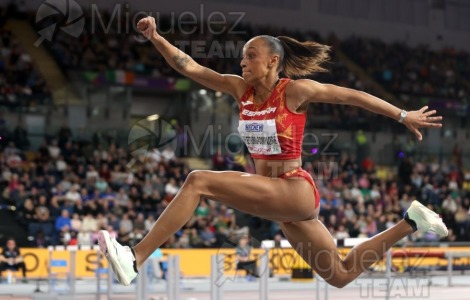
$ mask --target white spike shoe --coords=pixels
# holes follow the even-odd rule
[[[100,230],[98,237],[98,243],[101,251],[105,256],[111,266],[116,277],[119,282],[124,285],[129,285],[132,281],[138,274],[135,269],[134,266],[135,257],[131,249],[127,246],[123,246],[117,242],[115,238],[111,238],[110,234],[104,230]]]
[[[439,215],[434,212],[423,205],[416,200],[414,200],[404,216],[404,219],[413,227],[414,231],[418,230],[424,232],[432,231],[439,235],[441,238],[448,236],[448,230],[446,226],[443,222]]]

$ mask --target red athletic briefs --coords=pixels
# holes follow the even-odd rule
[[[315,208],[317,208],[319,204],[320,200],[320,195],[313,179],[310,174],[306,171],[299,167],[299,168],[293,170],[283,174],[279,176],[279,178],[284,179],[290,178],[292,177],[305,178],[312,186],[315,198]]]

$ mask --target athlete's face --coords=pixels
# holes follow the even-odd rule
[[[242,77],[248,82],[252,82],[263,78],[267,76],[267,74],[276,69],[273,66],[273,56],[270,52],[270,50],[262,38],[257,38],[255,37],[246,43],[243,49],[243,56],[242,60],[240,64],[242,68]]]

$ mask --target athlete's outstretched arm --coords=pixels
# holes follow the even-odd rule
[[[379,98],[364,92],[352,89],[337,86],[330,84],[322,84],[312,80],[304,79],[296,80],[291,89],[293,96],[300,100],[302,104],[319,102],[336,104],[351,105],[359,107],[375,113],[384,115],[396,120],[400,120],[401,109]],[[418,110],[409,112],[403,123],[411,131],[416,135],[419,140],[423,140],[419,128],[435,128],[442,127],[442,116],[436,116],[436,110],[427,111],[429,107],[425,106]]]
[[[151,17],[147,17],[142,19],[138,22],[137,27],[147,39],[151,41],[155,47],[163,56],[170,66],[185,76],[195,81],[208,88],[230,94],[238,100],[246,88],[243,78],[239,76],[230,74],[220,74],[195,62],[191,57],[173,45],[160,35],[157,32],[157,28],[155,18]]]

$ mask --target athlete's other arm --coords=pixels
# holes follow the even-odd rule
[[[304,106],[310,103],[318,103],[318,102],[335,104],[350,105],[360,107],[369,111],[387,116],[395,120],[400,120],[401,109],[379,98],[364,92],[352,89],[337,86],[330,84],[322,84],[312,80],[306,79],[301,79],[295,81],[289,91],[295,99],[299,99],[300,103],[299,107]],[[415,134],[419,140],[422,140],[422,135],[418,129],[423,128],[435,128],[442,127],[442,116],[436,116],[436,110],[427,111],[429,107],[425,106],[418,110],[409,112],[403,123],[407,128]]]
[[[239,76],[230,74],[221,74],[203,66],[194,61],[191,57],[173,45],[157,33],[155,18],[151,17],[147,17],[142,19],[138,22],[137,27],[147,39],[151,41],[155,47],[163,56],[170,66],[185,76],[193,80],[210,89],[223,92],[231,95],[238,99],[240,98],[245,88],[245,84],[243,78]]]

